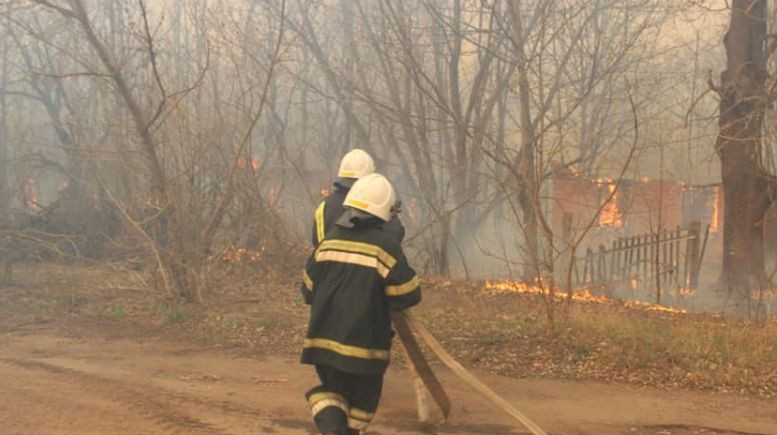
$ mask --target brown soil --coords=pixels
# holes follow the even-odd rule
[[[210,335],[192,325],[151,321],[153,317],[133,313],[132,304],[147,306],[124,294],[134,290],[118,289],[109,297],[107,291],[74,290],[74,281],[37,275],[22,287],[0,289],[0,434],[143,434],[194,433],[239,434],[253,433],[314,434],[303,393],[317,382],[312,369],[297,363],[294,349],[303,307],[285,308],[258,304],[263,311],[273,311],[291,323],[251,325],[251,345]],[[777,401],[709,392],[673,391],[605,383],[506,377],[478,370],[477,376],[552,434],[777,434]],[[440,369],[441,379],[454,404],[451,419],[432,433],[469,434],[527,433],[495,407],[461,383],[451,372]],[[369,434],[420,433],[415,414],[414,398],[406,370],[397,363],[389,370],[381,406]],[[218,311],[221,305],[205,307],[209,312]],[[275,330],[291,331],[283,336]]]
[[[5,434],[203,433],[226,434],[264,433],[313,434],[302,393],[316,382],[312,370],[289,358],[246,358],[229,348],[213,347],[130,330],[117,333],[112,325],[94,325],[93,329],[72,328],[55,331],[48,326],[32,324],[0,335],[0,426]],[[777,434],[777,403],[731,396],[689,392],[669,392],[595,383],[540,380],[517,380],[480,373],[481,378],[552,434]],[[506,416],[464,386],[448,371],[441,375],[454,404],[452,419],[436,433],[477,434],[521,433]],[[405,371],[398,367],[389,371],[383,402],[370,434],[418,433],[410,384]]]

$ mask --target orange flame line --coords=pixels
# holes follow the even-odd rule
[[[485,285],[486,289],[507,293],[535,294],[540,295],[547,294],[547,289],[537,286],[518,281],[493,281],[487,280]],[[576,301],[606,304],[609,303],[617,303],[618,301],[607,297],[603,295],[593,295],[588,288],[580,288],[573,291],[571,298]],[[639,301],[625,301],[622,305],[632,308],[637,308],[649,311],[656,311],[680,314],[688,313],[684,309],[662,306]],[[569,295],[564,291],[559,290],[553,293],[557,299],[564,299]]]

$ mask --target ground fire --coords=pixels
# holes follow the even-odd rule
[[[621,301],[602,295],[596,295],[586,288],[579,288],[571,291],[571,299],[575,301],[605,304],[622,304],[625,306],[650,311],[657,311],[678,314],[688,313],[685,309],[663,306],[635,300]],[[487,280],[485,283],[485,289],[491,291],[506,293],[515,293],[541,295],[548,295],[547,289],[536,285],[532,285],[519,281],[508,280],[496,281]],[[561,300],[570,297],[570,294],[566,291],[558,289],[553,292],[555,298]]]
[[[0,62],[0,434],[196,434],[363,435],[384,434],[777,435],[777,0],[7,0],[2,3],[3,54]]]
[[[222,261],[228,263],[242,263],[246,262],[257,263],[263,259],[266,245],[264,241],[255,249],[249,249],[245,247],[231,248],[224,251],[219,258]]]

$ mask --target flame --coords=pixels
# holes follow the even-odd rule
[[[696,295],[696,291],[694,289],[688,288],[683,288],[678,291],[680,296],[687,297],[692,297]]]
[[[648,311],[664,312],[676,314],[684,314],[688,312],[684,309],[653,304],[646,302],[634,300],[629,300],[624,302],[625,307],[642,309]]]
[[[547,294],[548,289],[535,285],[528,284],[520,281],[504,280],[506,281],[494,281],[486,280],[485,285],[486,289],[498,292],[505,293],[538,294],[537,295]],[[572,294],[572,299],[577,301],[607,303],[610,300],[606,297],[601,295],[593,295],[587,288],[581,288],[575,290]],[[561,299],[568,297],[567,292],[556,291],[554,294],[556,298]]]
[[[714,195],[712,211],[710,219],[710,232],[715,233],[719,231],[719,214],[720,194],[721,186],[717,186],[714,191]]]
[[[681,314],[688,313],[685,309],[663,306],[640,301],[633,300],[622,302],[607,297],[603,295],[593,295],[588,288],[580,288],[573,291],[571,296],[572,300],[583,302],[606,304],[615,304],[622,303],[624,307],[643,309],[641,310]],[[533,285],[518,281],[505,280],[501,281],[494,281],[486,280],[485,285],[485,289],[501,293],[537,294],[538,295],[547,294],[547,289],[539,286]],[[569,297],[566,292],[560,290],[553,293],[556,299],[563,299]]]
[[[220,255],[220,260],[226,263],[242,263],[247,262],[256,263],[262,260],[266,247],[266,242],[262,241],[256,250],[250,250],[244,247],[232,248],[226,250]]]
[[[617,194],[615,193],[616,185],[613,183],[608,183],[608,187],[611,198],[602,209],[599,218],[599,225],[603,227],[610,227],[619,228],[623,226],[622,215],[617,206]]]
[[[253,158],[247,159],[241,157],[237,161],[237,167],[241,169],[245,169],[250,167],[253,171],[258,169],[260,164],[258,159]]]
[[[320,190],[321,195],[324,196],[328,196],[331,192],[330,188],[326,187]]]

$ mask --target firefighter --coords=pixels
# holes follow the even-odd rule
[[[316,426],[321,433],[335,435],[358,434],[366,429],[377,409],[382,389],[384,373],[388,367],[392,334],[389,311],[400,311],[417,304],[421,298],[419,282],[414,271],[408,264],[399,241],[380,227],[390,219],[396,195],[388,179],[379,174],[370,174],[356,181],[344,201],[346,209],[308,260],[303,275],[302,293],[306,303],[311,305],[310,319],[301,357],[301,363],[314,365],[321,384],[306,393]]]
[[[314,214],[314,220],[312,232],[312,246],[316,248],[337,219],[342,215],[345,210],[343,203],[348,191],[357,179],[374,172],[375,166],[372,157],[366,152],[358,148],[350,151],[342,158],[338,172],[338,178],[333,184],[333,191],[321,201]],[[393,216],[382,228],[393,234],[401,243],[405,234],[404,228],[396,215],[399,210],[399,202],[397,202]]]

